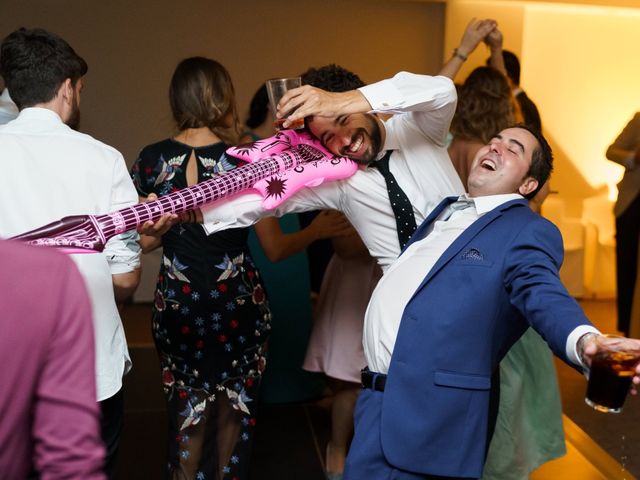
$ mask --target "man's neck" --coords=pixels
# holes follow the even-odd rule
[[[29,107],[47,109],[52,111],[58,115],[64,122],[64,110],[62,102],[56,96],[54,99],[48,102],[38,103]]]

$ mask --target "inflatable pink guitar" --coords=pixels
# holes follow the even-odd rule
[[[137,227],[148,221],[156,221],[165,213],[179,214],[199,207],[205,204],[251,188],[258,190],[264,196],[263,205],[270,210],[305,186],[316,186],[324,181],[350,177],[357,169],[357,164],[343,157],[336,157],[329,152],[313,137],[305,131],[283,130],[270,138],[228,149],[227,154],[251,162],[208,180],[161,197],[156,201],[137,204],[108,214],[70,216],[12,238],[38,246],[58,247],[69,253],[89,253],[102,251],[107,241],[114,236]]]

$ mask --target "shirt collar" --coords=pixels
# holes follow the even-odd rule
[[[400,144],[397,138],[396,134],[395,129],[391,128],[387,128],[387,123],[392,120],[393,116],[392,118],[385,120],[387,121],[382,121],[382,126],[385,130],[385,141],[382,149],[383,151],[390,150],[396,150],[400,148]]]
[[[493,195],[475,197],[471,197],[466,193],[458,197],[473,201],[478,215],[484,214],[492,210],[509,201],[513,200],[524,199],[524,197],[517,193]]]
[[[30,119],[51,120],[59,122],[63,122],[61,118],[56,112],[52,110],[47,108],[37,107],[28,107],[21,110],[18,119]]]

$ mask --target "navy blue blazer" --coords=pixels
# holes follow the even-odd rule
[[[384,455],[392,465],[409,471],[435,475],[477,478],[481,476],[485,458],[491,376],[505,354],[530,325],[539,332],[556,354],[568,362],[565,351],[567,337],[578,325],[591,325],[579,306],[562,285],[557,274],[564,256],[561,234],[554,225],[530,210],[525,200],[512,200],[485,214],[464,231],[445,252],[426,276],[406,306],[403,313],[383,395],[381,423],[381,440]],[[454,198],[447,198],[440,204],[417,230],[408,245],[423,237],[428,226]]]

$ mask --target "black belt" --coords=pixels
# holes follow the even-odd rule
[[[382,392],[384,391],[387,377],[388,375],[369,371],[368,369],[361,370],[361,377],[362,387]]]

